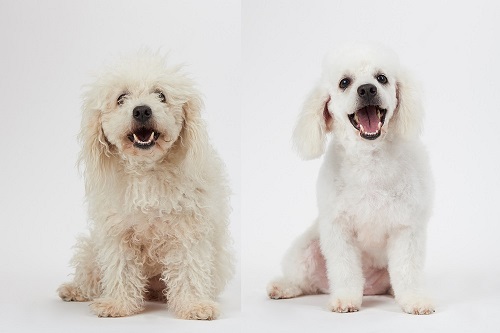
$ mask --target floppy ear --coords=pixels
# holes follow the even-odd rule
[[[205,123],[201,116],[201,111],[203,107],[203,102],[197,90],[191,88],[189,92],[187,101],[183,105],[184,127],[182,135],[182,143],[187,149],[184,164],[185,168],[192,168],[192,174],[196,174],[207,156],[207,145],[209,141]]]
[[[424,114],[421,98],[421,93],[419,87],[414,80],[410,73],[403,69],[401,69],[396,85],[397,105],[391,123],[393,124],[395,132],[401,136],[407,138],[411,138],[418,137],[421,132]]]
[[[310,93],[305,102],[296,124],[293,135],[294,146],[300,157],[306,160],[316,158],[322,155],[325,151],[326,139],[326,134],[332,131],[333,119],[328,110],[328,104],[331,98],[325,88],[318,84]]]
[[[88,91],[84,99],[84,102],[79,140],[81,141],[82,147],[79,158],[79,166],[84,166],[84,172],[86,188],[87,192],[95,190],[103,186],[106,181],[106,175],[113,174],[107,171],[110,167],[112,154],[110,145],[105,136],[101,124],[101,110],[104,105],[100,105],[100,99],[96,91]]]

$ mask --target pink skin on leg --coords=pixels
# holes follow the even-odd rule
[[[329,289],[329,283],[326,270],[326,262],[324,257],[321,251],[318,239],[314,239],[307,248],[305,252],[304,263],[310,273],[311,284],[317,288],[314,288],[324,293],[328,293]]]
[[[305,252],[304,263],[311,274],[310,278],[312,285],[325,294],[329,291],[329,283],[326,272],[326,262],[319,245],[319,240],[315,239],[311,243]],[[386,268],[377,268],[363,265],[363,273],[365,280],[363,295],[383,295],[388,293],[390,288],[391,288],[389,274]]]

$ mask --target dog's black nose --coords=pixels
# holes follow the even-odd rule
[[[372,84],[364,84],[360,86],[359,86],[357,90],[358,96],[365,100],[370,100],[376,96],[377,94],[377,87]]]
[[[152,115],[152,111],[150,107],[146,105],[139,105],[141,106],[136,106],[133,110],[133,117],[139,122],[144,123],[148,121],[151,117]]]

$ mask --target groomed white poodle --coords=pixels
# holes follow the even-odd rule
[[[423,289],[422,272],[424,261],[427,223],[431,214],[433,198],[433,184],[426,151],[419,138],[423,120],[423,112],[418,90],[407,71],[400,66],[396,54],[382,47],[369,44],[353,43],[340,48],[325,59],[322,77],[305,102],[294,132],[294,143],[301,157],[305,159],[316,158],[324,154],[327,134],[331,133],[331,141],[324,157],[317,184],[318,217],[312,226],[294,242],[284,258],[283,276],[268,285],[268,296],[273,299],[290,298],[305,294],[330,293],[329,310],[336,312],[351,312],[360,310],[363,295],[392,294],[405,312],[415,314],[429,314],[435,312]]]
[[[229,191],[222,163],[209,142],[204,122],[200,116],[203,103],[193,81],[179,67],[166,67],[165,58],[157,53],[143,50],[107,68],[89,88],[85,95],[80,137],[83,145],[80,158],[83,165],[89,216],[91,221],[90,235],[79,239],[73,262],[75,269],[74,280],[61,286],[57,291],[64,301],[92,301],[91,308],[100,317],[116,317],[132,315],[142,310],[146,299],[164,300],[179,318],[213,320],[220,314],[215,298],[222,290],[233,271],[228,228],[229,206]]]

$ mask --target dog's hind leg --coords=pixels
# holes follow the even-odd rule
[[[269,284],[267,290],[268,296],[273,299],[283,299],[296,297],[307,294],[328,293],[328,280],[326,274],[326,269],[325,260],[320,250],[319,239],[317,228],[317,222],[303,234],[295,241],[287,252],[283,261],[283,277],[276,279]]]
[[[76,252],[72,260],[72,264],[75,268],[74,278],[72,282],[62,284],[57,290],[60,298],[66,301],[89,301],[99,296],[101,292],[100,283],[100,272],[96,260],[96,254],[92,240],[88,237],[80,237],[76,245]]]

